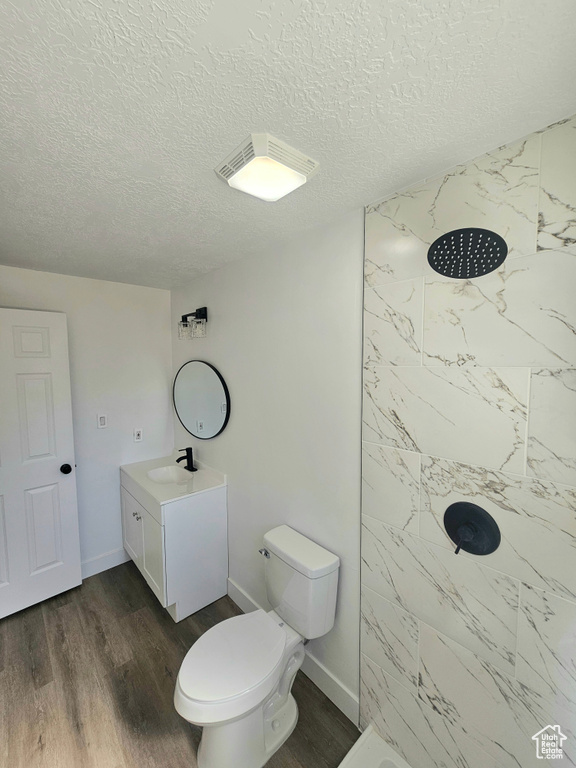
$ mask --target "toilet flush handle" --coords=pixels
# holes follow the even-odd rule
[[[270,558],[270,554],[268,550],[264,548],[263,548],[259,550],[259,553],[268,559]]]

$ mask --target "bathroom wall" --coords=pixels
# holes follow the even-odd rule
[[[170,292],[164,290],[16,268],[0,266],[0,306],[66,312],[68,325],[81,550],[83,577],[88,576],[127,560],[122,544],[119,485],[119,465],[169,454],[174,446],[171,401],[171,355]],[[107,414],[109,427],[97,430],[98,413]],[[143,442],[133,443],[133,428],[143,428]]]
[[[264,532],[285,522],[339,555],[342,560],[336,626],[327,636],[310,642],[305,670],[351,719],[358,721],[358,680],[361,355],[363,215],[360,209],[329,227],[291,244],[279,244],[278,250],[263,257],[243,260],[206,275],[172,293],[174,371],[190,359],[204,359],[217,367],[227,381],[231,398],[230,422],[223,434],[208,441],[194,439],[175,421],[176,448],[193,445],[198,458],[227,473],[230,558],[230,595],[246,610],[259,605],[268,608],[264,587],[263,558],[258,554]],[[208,307],[207,337],[183,342],[175,336],[178,316],[204,305]],[[246,197],[246,205],[260,205],[265,214],[267,205]]]
[[[572,118],[366,208],[364,348],[361,723],[373,722],[378,732],[415,768],[529,768],[541,765],[532,736],[546,726],[558,724],[565,735],[563,766],[576,763],[576,121]],[[448,230],[470,226],[493,229],[507,240],[510,256],[495,273],[466,281],[440,277],[427,266],[427,246]],[[445,508],[460,499],[483,506],[498,522],[502,535],[501,547],[489,556],[456,555],[442,525]]]

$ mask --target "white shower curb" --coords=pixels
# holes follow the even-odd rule
[[[379,737],[371,725],[369,725],[344,759],[340,764],[339,768],[411,768],[408,763],[404,760],[385,742]]]

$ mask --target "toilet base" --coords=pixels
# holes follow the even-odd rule
[[[273,717],[265,719],[262,705],[242,718],[220,725],[204,727],[197,758],[199,768],[262,768],[293,732],[298,720],[298,707],[293,697],[290,693],[282,706],[274,711]]]

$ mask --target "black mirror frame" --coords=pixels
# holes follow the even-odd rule
[[[209,440],[221,434],[226,427],[228,423],[230,415],[230,396],[228,388],[225,381],[219,371],[211,364],[203,360],[194,359],[188,361],[181,366],[175,375],[172,390],[172,400],[174,409],[177,416],[184,429],[195,438],[202,440]],[[226,402],[226,415],[222,426],[218,432],[208,437],[202,437],[190,431],[183,422],[179,415],[174,396],[176,383],[178,376],[185,366],[194,362],[202,363],[214,371],[221,383],[224,391]]]

